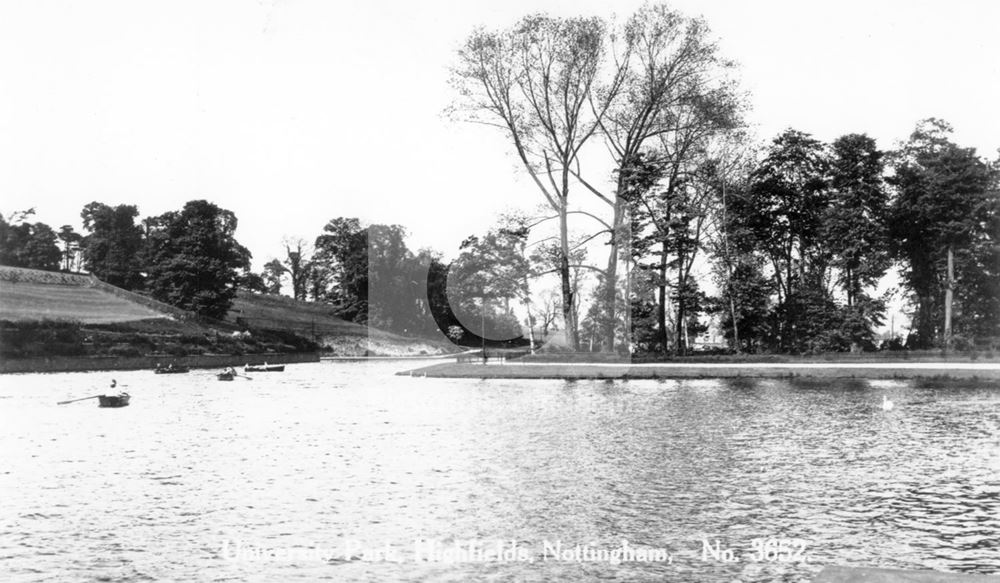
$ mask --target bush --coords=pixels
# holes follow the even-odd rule
[[[108,351],[109,356],[121,357],[137,357],[142,356],[141,351],[137,348],[127,345],[118,345],[111,347]]]
[[[80,355],[84,353],[84,338],[79,324],[70,322],[55,322],[43,320],[41,321],[20,322],[0,321],[0,356],[7,358],[16,358],[53,355],[64,356]]]
[[[185,347],[177,345],[169,345],[165,347],[164,352],[171,356],[188,356],[188,351]]]

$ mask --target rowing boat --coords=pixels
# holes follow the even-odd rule
[[[283,372],[286,366],[282,365],[266,365],[245,365],[244,369],[246,373],[247,372]]]
[[[128,406],[130,399],[130,395],[124,392],[117,395],[98,395],[99,407],[106,408],[116,408]]]

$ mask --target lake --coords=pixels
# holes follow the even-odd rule
[[[174,376],[129,371],[0,376],[0,568],[7,581],[313,581],[498,581],[605,580],[640,581],[810,581],[825,564],[1000,573],[1000,393],[996,385],[969,382],[729,380],[639,381],[474,380],[398,377],[392,373],[420,365],[412,362],[290,364],[284,373],[265,373],[223,384],[204,371]],[[106,392],[111,377],[133,395],[131,407],[100,410],[94,400],[59,406],[55,402]],[[896,403],[892,412],[880,409],[883,394]]]

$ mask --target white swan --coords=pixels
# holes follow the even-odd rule
[[[881,408],[885,411],[889,411],[893,409],[894,403],[890,400],[883,394],[883,400]]]

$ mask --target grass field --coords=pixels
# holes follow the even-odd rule
[[[293,329],[299,333],[308,334],[314,333],[320,336],[333,335],[356,336],[368,336],[368,329],[364,326],[335,317],[333,307],[327,304],[297,301],[287,297],[239,292],[235,301],[226,319],[235,323],[240,317],[251,327]]]
[[[438,354],[455,351],[455,347],[445,339],[412,338],[374,329],[336,317],[334,308],[327,304],[298,301],[281,296],[239,293],[225,321],[217,323],[190,318],[190,314],[154,301],[147,297],[117,289],[97,281],[87,275],[40,271],[0,266],[0,320],[22,327],[38,322],[69,323],[81,326],[127,325],[130,333],[138,333],[151,338],[164,335],[186,335],[190,336],[227,334],[242,327],[271,331],[271,335],[289,333],[317,342],[337,356],[379,355],[392,356]],[[189,340],[183,343],[188,349],[196,349]]]
[[[17,321],[31,321],[44,320],[76,322],[83,324],[105,324],[164,318],[168,317],[164,314],[96,288],[82,285],[42,283],[27,281],[12,282],[0,279],[0,320]]]

